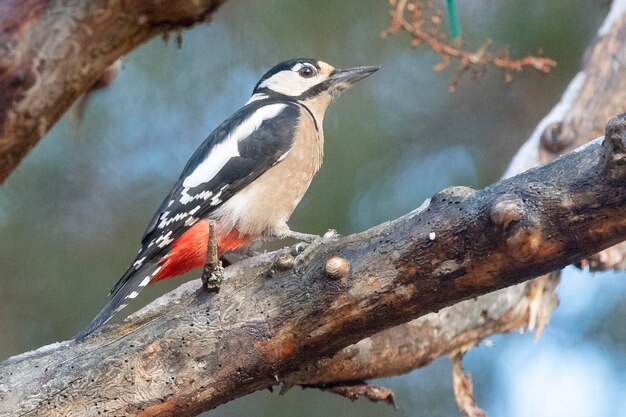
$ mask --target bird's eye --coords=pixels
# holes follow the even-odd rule
[[[304,78],[308,78],[312,77],[315,73],[315,72],[311,67],[307,66],[304,66],[298,70],[298,74],[302,77]]]

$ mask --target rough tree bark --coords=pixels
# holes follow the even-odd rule
[[[541,333],[558,301],[555,291],[559,278],[551,274],[532,281],[469,300],[380,333],[345,349],[332,358],[323,359],[286,378],[288,384],[319,384],[368,379],[405,373],[428,364],[438,357],[466,350],[493,334],[528,329]],[[626,0],[615,0],[607,17],[583,57],[581,70],[572,80],[560,101],[540,123],[512,161],[504,176],[509,177],[543,164],[601,134],[605,123],[612,115],[626,111]],[[592,270],[626,269],[626,241],[580,261],[581,266],[590,266]]]
[[[284,258],[290,256],[288,249],[243,261],[227,269],[219,294],[205,293],[196,280],[120,325],[112,326],[83,343],[66,342],[9,359],[0,365],[0,416],[89,416],[98,414],[151,416],[162,415],[191,416],[243,395],[279,383],[282,377],[302,369],[304,364],[330,356],[349,345],[375,333],[455,303],[544,274],[626,239],[626,114],[608,123],[606,137],[544,166],[505,180],[479,191],[455,186],[436,194],[426,207],[358,234],[331,239],[317,248],[295,271]]]
[[[4,95],[0,106],[0,181],[6,177],[47,128],[68,108],[74,98],[87,89],[101,71],[123,53],[161,31],[189,25],[205,19],[220,2],[140,2],[126,0],[118,3],[99,2],[74,1],[72,6],[82,18],[78,19],[88,30],[83,33],[76,22],[64,26],[66,18],[58,10],[60,1],[5,1],[0,7],[0,90]],[[554,282],[545,278],[464,302],[398,327],[386,330],[341,351],[332,359],[323,359],[290,375],[280,375],[288,383],[313,384],[346,381],[398,374],[426,364],[437,357],[465,349],[493,333],[528,327],[529,323],[546,320],[555,303]],[[615,0],[606,21],[586,54],[581,73],[572,81],[562,101],[540,124],[509,169],[509,174],[521,172],[528,164],[537,165],[592,137],[610,115],[625,110],[626,96],[626,0]],[[118,41],[112,49],[90,48],[95,56],[90,58],[65,46],[67,61],[74,63],[58,71],[59,63],[52,52],[64,45],[106,44],[116,37],[111,25],[119,25],[134,35]],[[624,268],[623,244],[585,261],[594,268]],[[41,30],[63,27],[48,39],[44,39]],[[151,18],[150,29],[132,27],[146,24],[146,17]],[[96,19],[88,10],[100,12],[101,19]],[[40,65],[36,65],[42,57],[52,57]],[[47,103],[37,103],[45,96]]]
[[[80,95],[90,88],[108,66],[135,47],[161,33],[207,21],[224,0],[169,0],[3,0],[0,6],[0,183],[9,175],[27,153],[54,124]]]

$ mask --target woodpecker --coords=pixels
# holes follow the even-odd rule
[[[218,257],[261,238],[281,238],[293,237],[300,240],[306,235],[289,230],[287,222],[321,165],[323,157],[323,121],[326,110],[335,98],[354,83],[377,71],[378,67],[367,66],[341,70],[319,60],[302,58],[282,62],[267,72],[256,85],[248,102],[213,131],[190,158],[178,180],[151,219],[142,237],[141,249],[131,265],[111,290],[108,302],[92,322],[78,334],[77,339],[82,340],[106,322],[133,299],[149,284],[182,274],[205,264],[209,237],[209,220],[214,220]]]

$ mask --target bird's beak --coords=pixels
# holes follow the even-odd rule
[[[334,69],[330,75],[329,80],[334,88],[340,91],[342,91],[348,88],[356,82],[372,74],[380,69],[380,67],[374,66],[363,66],[347,69]]]

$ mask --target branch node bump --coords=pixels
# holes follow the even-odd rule
[[[345,259],[337,256],[333,256],[327,260],[325,268],[326,276],[331,279],[336,280],[340,280],[345,278],[349,275],[350,267],[349,262]]]
[[[606,165],[605,172],[610,179],[622,179],[626,177],[626,113],[623,113],[609,120],[606,126],[605,139],[603,142],[603,148],[605,153],[604,157]]]
[[[279,256],[275,264],[276,269],[283,271],[287,271],[293,269],[293,268],[295,264],[294,257],[290,255],[292,254],[287,253]]]
[[[540,142],[541,148],[549,152],[554,155],[558,155],[568,148],[573,143],[576,138],[576,135],[568,125],[564,125],[562,121],[554,122],[548,125],[542,133],[540,137]]]
[[[451,186],[439,192],[432,196],[431,201],[430,199],[431,204],[441,204],[445,202],[451,204],[458,201],[459,202],[466,198],[472,196],[477,191],[469,187],[461,186]]]
[[[510,256],[520,262],[527,262],[536,256],[541,245],[544,240],[543,235],[542,228],[535,216],[530,213],[527,206],[519,197],[509,194],[503,194],[496,199],[491,208],[490,213],[490,219],[502,232]]]

